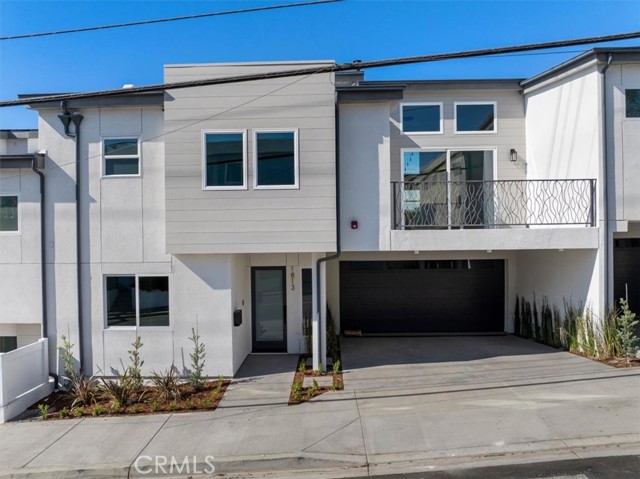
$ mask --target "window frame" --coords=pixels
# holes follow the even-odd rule
[[[102,173],[102,178],[138,178],[142,176],[142,143],[140,137],[134,136],[109,136],[101,138]],[[131,159],[135,157],[138,159],[138,174],[114,174],[110,175],[106,173],[107,159]],[[105,152],[105,140],[136,140],[138,153],[137,155],[107,155]]]
[[[443,119],[444,102],[404,102],[400,104],[400,131],[402,135],[410,136],[411,135],[435,135],[444,134],[444,117]],[[439,131],[420,131],[404,132],[404,123],[403,114],[405,106],[439,106]]]
[[[146,331],[155,331],[153,330],[164,331],[173,330],[172,313],[172,291],[173,291],[171,275],[159,273],[143,273],[139,274],[131,273],[111,273],[103,275],[103,315],[104,313],[103,329],[128,331],[142,329]],[[168,326],[140,326],[140,303],[139,298],[140,294],[139,281],[139,277],[163,277],[167,278],[168,286],[168,300],[169,322]],[[109,326],[108,321],[107,283],[107,277],[123,277],[126,276],[133,276],[135,280],[135,306],[136,324],[133,326]]]
[[[490,135],[498,133],[498,118],[497,101],[455,101],[454,104],[454,120],[453,124],[454,130],[454,134],[467,135]],[[492,105],[494,114],[494,126],[493,130],[485,130],[463,131],[458,131],[457,118],[457,110],[458,106],[463,106],[465,105]]]
[[[17,230],[9,230],[5,231],[0,229],[0,235],[17,235],[21,234],[21,222],[20,205],[21,201],[20,200],[20,193],[10,193],[0,193],[0,197],[17,197],[16,213],[17,212]]]
[[[624,120],[629,121],[640,121],[640,116],[627,116],[627,93],[626,95],[627,90],[640,90],[640,86],[636,86],[638,87],[625,88],[624,91]]]
[[[248,140],[247,129],[220,129],[210,130],[208,129],[201,132],[201,164],[202,186],[202,191],[217,191],[248,190]],[[230,133],[242,134],[242,138],[243,144],[242,148],[243,162],[242,168],[243,178],[243,185],[221,186],[208,186],[207,183],[206,158],[207,154],[206,147],[206,134],[228,134]]]
[[[300,183],[299,172],[300,168],[299,147],[299,135],[298,128],[280,128],[276,129],[254,129],[252,137],[253,145],[253,189],[258,190],[291,190],[300,189]],[[259,133],[293,133],[294,137],[294,184],[290,185],[258,185],[258,143],[257,139]]]

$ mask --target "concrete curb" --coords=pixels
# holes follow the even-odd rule
[[[476,448],[462,451],[458,450],[406,453],[369,456],[368,466],[365,456],[329,454],[286,454],[216,458],[213,462],[215,466],[215,472],[205,469],[211,465],[203,461],[190,462],[188,471],[184,465],[181,469],[174,468],[172,474],[167,464],[165,474],[161,471],[139,472],[128,465],[106,465],[94,468],[31,468],[0,472],[0,479],[21,479],[132,478],[154,477],[171,478],[205,475],[209,477],[233,473],[235,477],[247,478],[268,477],[277,473],[277,477],[299,477],[312,472],[316,478],[332,478],[420,472],[522,464],[595,457],[640,454],[640,438],[636,434],[614,438],[623,442],[607,442],[614,436],[569,440],[559,448],[559,441],[548,441],[545,447],[538,443],[518,448],[512,447],[497,451],[486,448]],[[139,464],[147,466],[149,461]]]

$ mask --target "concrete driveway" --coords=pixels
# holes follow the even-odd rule
[[[371,338],[345,338],[342,343],[346,390],[353,392],[357,401],[368,457],[373,458],[380,469],[397,461],[419,467],[469,458],[487,459],[521,454],[559,459],[576,458],[583,454],[599,454],[619,446],[634,453],[640,452],[640,370],[614,368],[529,341],[507,335],[501,336]]]

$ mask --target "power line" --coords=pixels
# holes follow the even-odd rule
[[[327,65],[319,71],[312,68],[305,68],[271,72],[200,80],[166,83],[124,89],[123,88],[90,92],[50,95],[12,100],[0,101],[0,107],[27,105],[78,99],[111,96],[127,95],[185,88],[234,83],[307,75],[313,73],[324,73],[422,63],[454,59],[458,59],[497,55],[572,46],[640,38],[640,31],[626,33],[582,38],[570,40],[547,42],[495,48],[397,58],[363,62],[357,61],[348,63]]]
[[[254,12],[306,6],[340,2],[345,0],[318,0],[316,1],[268,6],[208,13],[151,20],[122,23],[99,26],[44,32],[6,36],[0,36],[0,40],[10,40],[48,36],[110,29],[170,22],[186,20],[243,13]]]

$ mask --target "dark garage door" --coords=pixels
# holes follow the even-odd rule
[[[360,330],[364,334],[504,332],[504,260],[449,260],[443,261],[350,261],[340,262],[340,321],[342,330]]]
[[[640,311],[640,239],[634,238],[616,239],[614,243],[614,300],[618,308],[620,298],[624,298],[628,297],[629,306],[632,311]]]

